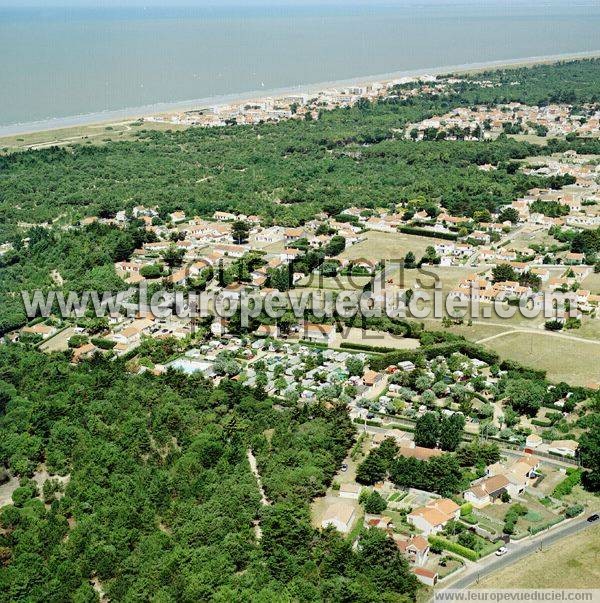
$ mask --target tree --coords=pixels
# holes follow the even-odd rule
[[[494,282],[513,281],[518,280],[517,275],[513,267],[508,264],[499,264],[493,268],[492,273]]]
[[[380,514],[388,507],[386,502],[377,491],[372,491],[367,497],[364,501],[363,505],[366,513],[373,514]]]
[[[411,269],[416,267],[416,261],[415,254],[411,251],[410,251],[405,255],[404,262],[404,267],[408,269]]]
[[[232,225],[232,236],[235,241],[239,244],[245,242],[248,238],[250,230],[250,227],[248,223],[240,220],[236,220]]]
[[[516,209],[511,207],[506,207],[499,215],[498,220],[501,222],[509,221],[513,223],[513,224],[518,223],[519,219],[519,214]]]
[[[508,399],[512,408],[517,412],[529,416],[535,416],[542,404],[545,394],[545,388],[543,382],[532,381],[532,380],[518,378],[520,379],[509,379],[504,391],[504,393]]]
[[[361,484],[368,485],[372,485],[379,481],[383,481],[387,472],[386,463],[382,457],[372,452],[366,458],[357,468],[356,477],[356,481]]]
[[[164,250],[162,253],[162,258],[167,265],[171,268],[181,266],[185,252],[183,249],[177,249],[174,245],[170,245],[168,249]]]
[[[414,434],[414,440],[416,445],[431,448],[435,448],[438,442],[440,425],[437,414],[432,412],[428,412],[417,419]]]
[[[579,439],[579,454],[581,463],[586,469],[583,475],[582,480],[585,487],[589,490],[595,492],[600,492],[600,430],[596,429],[592,429],[582,434]]]
[[[440,446],[443,450],[450,451],[455,451],[461,443],[465,424],[465,419],[463,415],[459,413],[455,413],[451,415],[443,418],[441,422],[439,440]]]
[[[329,242],[325,248],[325,252],[327,256],[333,257],[338,255],[344,251],[346,245],[346,241],[344,237],[340,235],[334,235]]]
[[[350,376],[362,376],[364,371],[364,364],[361,359],[355,356],[350,356],[345,363],[346,368]]]

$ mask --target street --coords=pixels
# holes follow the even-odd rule
[[[564,538],[572,536],[586,529],[598,528],[599,523],[589,523],[586,519],[593,511],[586,510],[585,515],[580,519],[568,521],[561,526],[542,533],[520,542],[512,542],[507,545],[508,553],[501,557],[492,555],[476,563],[468,563],[464,572],[457,574],[454,581],[451,576],[448,582],[443,584],[441,588],[435,590],[439,592],[448,589],[465,589],[487,576],[517,562],[541,549],[541,550]]]

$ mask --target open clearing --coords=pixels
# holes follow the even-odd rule
[[[556,338],[541,331],[539,334],[533,333],[514,333],[488,341],[483,345],[495,351],[503,358],[514,360],[531,367],[546,370],[548,378],[553,381],[565,381],[572,384],[584,386],[593,382],[600,382],[600,346],[592,342],[588,343]]]
[[[526,563],[522,562],[516,563],[494,574],[470,588],[475,589],[520,588],[600,588],[600,526],[580,533],[577,537],[564,539],[543,551],[527,557]]]
[[[4,150],[12,151],[16,150],[39,149],[46,147],[73,144],[101,144],[107,141],[129,140],[134,139],[141,130],[165,131],[186,129],[186,126],[165,123],[149,122],[140,123],[133,119],[118,122],[79,126],[4,137],[0,137],[0,152]]]
[[[419,340],[411,338],[398,337],[386,332],[369,330],[369,329],[364,330],[352,327],[344,330],[343,333],[338,332],[335,337],[333,347],[339,347],[344,342],[348,343],[363,344],[377,347],[379,346],[400,349],[417,349],[420,345]]]
[[[340,256],[341,259],[355,260],[360,259],[374,261],[376,262],[383,259],[393,259],[398,260],[403,259],[406,254],[411,250],[415,255],[417,260],[421,258],[427,247],[444,242],[440,239],[396,233],[388,233],[382,232],[370,231],[365,234],[365,239],[359,243],[348,248]]]

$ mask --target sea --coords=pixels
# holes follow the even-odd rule
[[[187,7],[73,8],[5,8],[0,0],[0,135],[62,127],[147,114],[181,107],[206,106],[230,99],[282,91],[299,91],[327,83],[359,80],[381,75],[441,72],[450,67],[493,65],[515,60],[545,57],[581,56],[600,51],[600,0],[380,0],[324,3],[289,1],[243,4],[199,4]]]

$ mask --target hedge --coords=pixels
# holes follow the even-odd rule
[[[367,351],[378,353],[390,353],[395,351],[395,348],[374,346],[366,344],[355,343],[349,342],[343,342],[340,344],[340,348],[345,348],[358,350]]]
[[[537,426],[544,427],[550,427],[552,426],[552,422],[544,419],[535,419],[535,418],[530,420],[530,423]]]
[[[401,233],[427,237],[434,238],[456,241],[458,239],[458,235],[456,234],[441,232],[406,226],[403,226],[398,229]]]
[[[116,342],[114,341],[102,338],[91,338],[91,343],[97,347],[104,350],[108,350],[112,349],[116,346]]]
[[[473,550],[438,536],[429,536],[428,540],[430,544],[439,548],[455,553],[472,561],[476,561],[480,558],[480,554]]]
[[[571,494],[573,487],[581,482],[582,472],[580,469],[573,469],[571,470],[567,470],[567,477],[558,484],[552,492],[552,496],[559,498],[566,495]]]
[[[456,352],[463,354],[471,358],[476,358],[490,365],[498,363],[499,357],[496,353],[466,340],[459,340],[457,341],[445,342],[414,350],[398,350],[375,359],[371,366],[374,370],[382,370],[389,366],[406,360],[413,361],[420,356],[425,356],[426,360],[431,360],[439,356],[443,356],[447,357]]]

